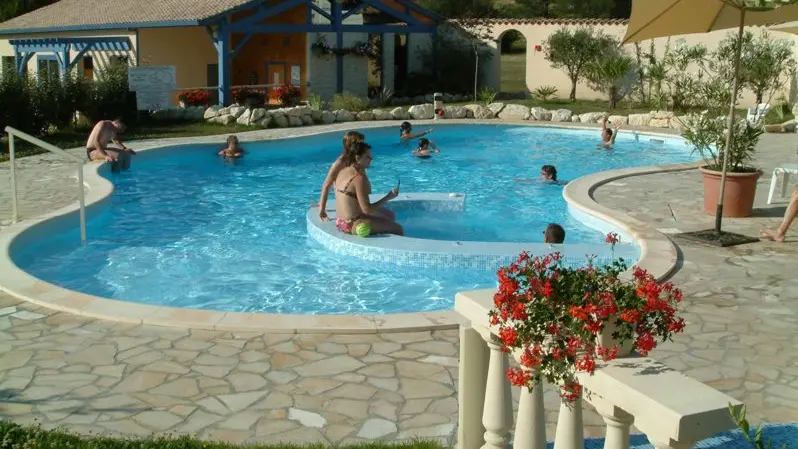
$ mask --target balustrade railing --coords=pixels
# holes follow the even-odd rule
[[[574,404],[561,403],[554,438],[554,449],[584,449],[583,401],[589,403],[601,415],[606,425],[604,449],[629,449],[632,426],[642,432],[657,449],[688,449],[699,441],[735,426],[729,414],[729,405],[740,408],[740,402],[653,359],[640,357],[627,357],[613,360],[590,375],[578,375],[584,392]],[[530,393],[527,388],[521,388],[517,414],[514,419],[511,385],[505,375],[510,363],[509,355],[501,350],[501,346],[488,321],[488,311],[492,308],[494,289],[458,293],[454,309],[470,321],[470,326],[462,326],[460,332],[459,415],[458,445],[459,449],[506,449],[510,443],[510,433],[514,430],[512,449],[545,449],[547,443],[543,385],[537,385]]]

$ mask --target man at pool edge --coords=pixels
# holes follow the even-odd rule
[[[112,164],[112,171],[116,172],[129,169],[131,161],[131,155],[136,155],[135,151],[126,147],[118,136],[126,130],[126,126],[122,121],[117,119],[112,121],[108,120],[103,120],[97,123],[90,134],[86,144],[87,156],[90,161],[106,161]],[[109,148],[108,144],[112,142],[121,148]]]

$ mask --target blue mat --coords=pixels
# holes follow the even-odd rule
[[[772,443],[772,449],[782,449],[783,445],[787,449],[798,449],[798,423],[789,423],[785,424],[772,424],[764,425],[762,433],[764,444]],[[739,430],[721,433],[710,438],[701,441],[694,446],[697,449],[754,449]],[[655,449],[644,435],[632,435],[630,439],[631,449]],[[604,438],[585,439],[585,449],[603,449]],[[553,449],[553,443],[549,443],[548,449]]]

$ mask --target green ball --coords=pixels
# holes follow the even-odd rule
[[[360,237],[367,237],[370,235],[371,231],[371,226],[369,223],[365,222],[361,222],[356,226],[355,231],[355,235],[356,235]]]

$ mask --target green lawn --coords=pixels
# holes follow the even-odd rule
[[[90,436],[81,436],[65,431],[59,430],[47,431],[35,426],[22,426],[6,421],[0,421],[0,447],[14,449],[180,449],[326,449],[325,445],[320,444],[308,445],[303,445],[287,443],[266,445],[262,444],[242,445],[202,441],[186,436],[171,438],[126,439]],[[440,445],[433,442],[420,440],[399,444],[377,443],[370,443],[343,445],[335,447],[339,449],[445,449]]]
[[[526,53],[517,53],[515,54],[502,54],[501,57],[500,67],[501,71],[500,76],[500,90],[504,92],[526,92],[527,88],[525,79],[526,75]]]
[[[138,125],[131,125],[123,137],[124,141],[164,138],[187,137],[228,134],[263,129],[259,126],[252,126],[236,125],[226,126],[219,124],[203,122],[154,122]],[[60,148],[70,148],[84,146],[91,130],[87,128],[69,128],[41,137],[43,140]],[[20,142],[17,138],[16,153],[18,157],[22,157],[46,152],[24,142]],[[7,139],[4,137],[0,143],[0,162],[9,160]],[[224,145],[224,139],[220,139],[220,145]]]

